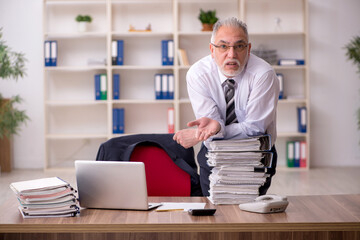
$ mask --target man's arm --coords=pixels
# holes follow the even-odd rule
[[[184,129],[179,131],[175,134],[173,138],[177,143],[181,145],[185,148],[188,148],[194,146],[201,141],[205,141],[206,140],[210,137],[216,134],[220,131],[220,124],[215,120],[208,118],[204,117],[199,119],[192,121],[187,124],[190,128],[191,127],[197,126],[197,128]]]

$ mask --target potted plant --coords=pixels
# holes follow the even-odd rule
[[[21,124],[25,122],[29,119],[25,112],[18,109],[14,106],[22,101],[22,100],[18,95],[8,99],[4,99],[0,92],[0,161],[1,171],[6,172],[10,172],[11,170],[10,139],[12,135],[17,133]],[[0,78],[4,80],[8,79],[12,79],[17,81],[19,77],[23,77],[25,74],[25,62],[26,60],[23,53],[13,52],[6,44],[2,39],[2,29],[0,29]]]
[[[212,31],[213,27],[213,25],[217,22],[218,18],[216,16],[216,10],[210,11],[212,10],[206,11],[205,11],[202,9],[200,9],[200,13],[198,17],[198,18],[201,22],[203,27],[202,30],[203,31]]]
[[[355,65],[357,65],[359,75],[360,73],[360,36],[355,36],[345,47],[346,51],[346,55],[350,61],[351,59]],[[357,117],[358,119],[357,124],[358,124],[358,128],[360,131],[360,107],[357,112]]]
[[[81,32],[86,32],[88,28],[89,23],[93,22],[92,21],[92,20],[91,16],[87,15],[81,15],[79,14],[75,19],[78,23],[78,31]]]

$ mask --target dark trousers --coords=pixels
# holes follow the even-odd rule
[[[208,166],[207,161],[207,157],[205,156],[208,150],[207,149],[203,143],[197,156],[197,158],[198,162],[200,166],[200,182],[203,195],[204,196],[209,196],[209,176],[211,172],[212,167]],[[271,150],[273,153],[273,157],[272,164],[271,168],[267,168],[267,173],[271,174],[270,175],[267,179],[263,186],[260,187],[259,192],[260,195],[265,195],[267,191],[271,184],[271,180],[273,175],[275,175],[276,171],[277,157],[277,152],[275,148],[275,146],[273,146]]]

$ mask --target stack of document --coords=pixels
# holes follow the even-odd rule
[[[80,213],[78,201],[76,195],[76,190],[71,187],[68,183],[57,177],[50,178],[45,178],[11,183],[10,187],[16,195],[19,202],[19,206],[18,208],[24,219],[25,218],[50,217],[64,217],[75,216]]]
[[[271,151],[271,140],[270,135],[264,135],[246,139],[234,140],[214,140],[209,145],[209,151],[207,155],[208,160],[207,162],[209,166],[213,167],[212,171],[209,177],[210,182],[209,199],[213,204],[237,204],[252,201],[259,195],[259,189],[266,181],[269,176],[266,172],[266,168],[271,166],[273,154]]]

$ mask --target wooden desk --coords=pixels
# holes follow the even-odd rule
[[[155,239],[224,239],[228,240],[235,239],[257,239],[314,239],[318,240],[325,239],[360,239],[360,195],[305,196],[295,196],[289,197],[289,205],[285,213],[267,214],[258,214],[241,211],[237,205],[220,205],[214,206],[205,198],[195,197],[191,198],[181,197],[150,197],[151,202],[182,202],[206,202],[208,207],[214,207],[218,209],[214,216],[194,217],[185,212],[179,211],[165,212],[143,211],[107,210],[83,209],[79,217],[69,218],[51,218],[23,219],[17,209],[18,202],[14,199],[0,207],[0,239],[40,239]]]

